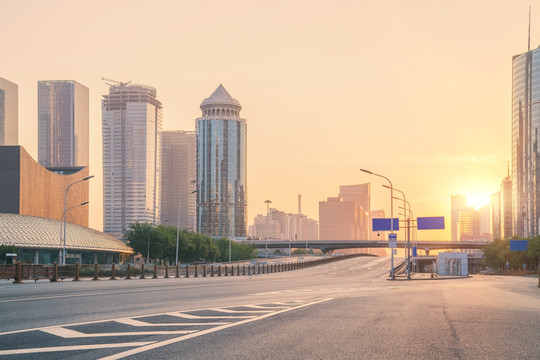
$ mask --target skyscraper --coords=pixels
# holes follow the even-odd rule
[[[246,236],[247,212],[246,164],[247,158],[247,127],[246,120],[239,117],[239,113],[242,108],[238,100],[232,98],[221,84],[208,98],[204,99],[200,107],[202,111],[202,116],[196,119],[197,153],[197,179],[199,192],[197,198],[197,231],[212,236],[225,236],[242,237]]]
[[[500,196],[501,196],[500,202],[501,204],[501,238],[506,239],[512,237],[513,232],[512,229],[512,181],[509,175],[505,178],[504,178],[501,184]]]
[[[190,194],[197,188],[196,183],[196,139],[194,131],[186,131],[178,130],[176,131],[163,131],[162,154],[161,219],[168,224],[178,226],[177,222],[180,214],[180,228],[185,229],[190,228],[194,229],[195,223],[195,212],[196,194]]]
[[[480,211],[472,208],[467,209],[459,211],[458,230],[458,240],[462,242],[467,241],[478,241],[481,234],[480,231]]]
[[[459,238],[458,226],[460,217],[459,212],[467,209],[467,199],[460,195],[451,195],[451,241],[460,241]]]
[[[11,145],[18,145],[18,85],[0,77],[0,146]]]
[[[38,162],[45,167],[66,167],[89,166],[89,89],[74,80],[59,80],[57,81],[38,81]]]
[[[156,89],[145,85],[118,82],[114,84],[109,84],[109,94],[103,96],[102,111],[103,153],[104,232],[111,233],[119,238],[129,225],[135,221],[155,223],[160,223],[161,149],[162,125],[162,104],[156,97]]]
[[[491,232],[493,239],[501,239],[501,228],[502,230],[501,221],[501,192],[499,191],[491,195],[490,200],[491,210]]]
[[[536,65],[540,60],[540,47],[522,54],[514,56],[512,60],[512,199],[512,226],[514,235],[529,237],[538,235],[538,222],[540,218],[540,192],[537,186],[540,182],[540,171],[536,171],[540,165],[540,150],[538,146],[540,119],[540,109],[537,105],[540,97],[540,68]]]

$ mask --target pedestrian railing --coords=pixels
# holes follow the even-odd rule
[[[242,264],[214,264],[180,265],[172,266],[168,265],[144,264],[139,265],[129,264],[118,265],[114,264],[105,265],[101,264],[78,264],[60,265],[56,263],[49,265],[39,265],[18,263],[13,265],[0,265],[0,279],[14,279],[13,283],[22,283],[26,280],[39,280],[44,279],[53,282],[68,280],[79,281],[85,279],[97,280],[140,279],[208,277],[248,276],[298,270],[359,256],[362,254],[354,254],[332,257],[327,257],[302,261],[286,263]]]

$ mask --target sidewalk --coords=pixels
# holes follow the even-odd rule
[[[473,277],[471,276],[437,276],[435,273],[433,279],[431,273],[412,273],[411,275],[411,279],[409,280],[438,280],[459,279],[465,279]],[[406,274],[395,275],[395,280],[393,281],[408,281],[407,276]],[[391,281],[391,279],[387,277],[387,280]]]

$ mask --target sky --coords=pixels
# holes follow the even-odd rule
[[[266,212],[265,200],[271,200],[275,209],[296,213],[298,193],[302,195],[302,213],[317,220],[319,202],[338,195],[340,186],[372,182],[371,208],[390,212],[390,195],[384,179],[360,172],[360,167],[384,175],[405,194],[415,216],[446,216],[446,230],[419,232],[418,240],[450,240],[450,194],[462,194],[474,206],[489,204],[489,196],[499,190],[511,157],[511,57],[527,51],[528,13],[530,3],[523,1],[401,1],[357,1],[275,0],[270,2],[244,1],[149,1],[127,0],[105,1],[23,1],[0,0],[0,76],[19,85],[19,143],[37,160],[37,80],[76,80],[90,89],[90,173],[96,176],[90,184],[90,227],[102,230],[101,97],[109,91],[102,77],[154,86],[163,105],[164,130],[194,130],[201,102],[221,84],[243,105],[241,116],[248,121],[248,224],[257,214]],[[540,8],[532,9],[531,50],[540,44]]]

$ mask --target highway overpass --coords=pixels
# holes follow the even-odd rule
[[[349,240],[331,240],[305,241],[298,241],[276,240],[272,239],[267,241],[263,240],[251,241],[248,243],[259,249],[263,249],[267,248],[272,249],[295,248],[312,248],[319,249],[325,253],[330,250],[350,249],[361,248],[388,248],[388,241]],[[441,241],[424,241],[411,241],[411,246],[415,246],[420,250],[437,250],[460,249],[481,249],[491,242],[463,242]],[[403,241],[397,241],[398,248],[406,248],[407,242]]]

